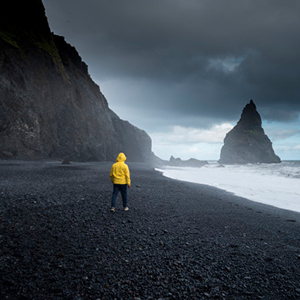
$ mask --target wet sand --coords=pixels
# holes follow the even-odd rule
[[[122,211],[122,202],[119,195],[115,214],[110,212],[110,202],[112,187],[109,177],[109,171],[112,163],[74,163],[66,165],[53,161],[26,162],[22,161],[0,161],[0,299],[7,299],[175,299],[300,299],[300,214],[279,209],[250,201],[211,187],[172,180],[164,177],[146,164],[129,163],[132,179],[132,187],[128,192],[129,212]]]

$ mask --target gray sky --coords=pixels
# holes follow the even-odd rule
[[[43,0],[51,30],[56,34],[64,36],[67,42],[76,47],[81,57],[88,65],[90,74],[108,100],[109,106],[122,118],[147,131],[153,141],[153,150],[158,156],[167,159],[172,155],[180,158],[218,159],[225,135],[237,122],[245,105],[253,99],[262,118],[265,131],[272,141],[276,153],[283,159],[300,159],[300,54],[300,0],[226,0],[126,0]]]

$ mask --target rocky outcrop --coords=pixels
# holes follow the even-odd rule
[[[206,161],[199,160],[194,158],[191,158],[187,160],[183,160],[179,158],[174,158],[172,155],[167,165],[171,166],[180,167],[201,167],[209,163]]]
[[[219,163],[224,164],[235,164],[258,163],[280,163],[281,161],[279,157],[274,152],[271,141],[264,132],[260,115],[257,111],[256,106],[252,100],[244,108],[240,119],[235,127],[229,132],[227,134],[224,140],[224,144],[222,148]]]
[[[94,160],[114,160],[119,152],[124,152],[130,161],[147,161],[152,154],[151,149],[151,140],[147,133],[120,119],[113,111],[109,109],[107,101],[89,75],[87,66],[78,54],[75,48],[70,45],[61,37],[51,33],[41,0],[12,0],[0,5],[0,157],[24,159],[51,158],[67,158],[71,160],[83,161]]]

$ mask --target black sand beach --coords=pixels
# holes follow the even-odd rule
[[[74,163],[65,166],[58,162],[36,162],[0,161],[0,299],[68,299],[72,300],[99,299],[277,299],[300,299],[300,214],[282,210],[252,202],[211,187],[175,181],[164,177],[145,164],[129,164],[132,177],[132,187],[129,191],[129,212],[123,212],[120,198],[118,198],[116,213],[109,212],[112,187],[109,177],[110,163]]]

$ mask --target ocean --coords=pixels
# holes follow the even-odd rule
[[[258,164],[236,165],[226,165],[222,167],[215,161],[209,161],[209,164],[201,168],[181,167],[169,167],[158,169],[165,176],[174,179],[213,186],[227,191],[248,199],[254,201],[274,206],[280,208],[300,212],[300,161],[284,161],[278,164]]]

